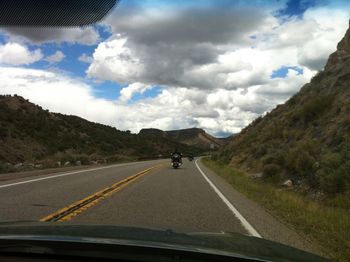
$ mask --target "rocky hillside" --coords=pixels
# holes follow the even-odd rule
[[[333,194],[350,190],[350,29],[346,34],[337,47],[337,51],[330,56],[324,70],[319,72],[309,83],[303,86],[299,92],[282,105],[278,106],[265,116],[257,119],[244,129],[226,146],[220,152],[218,156],[219,160],[249,169],[250,172],[263,172],[266,177],[270,177],[277,181],[287,178],[292,179],[294,183],[306,185],[310,188]]]
[[[162,137],[166,139],[184,144],[189,146],[193,146],[205,150],[209,150],[211,145],[216,149],[220,147],[226,143],[225,139],[216,138],[206,133],[203,129],[197,128],[193,128],[177,130],[163,131],[158,129],[150,128],[148,129],[142,129],[139,134],[145,137]]]
[[[128,132],[120,131],[115,128],[109,126],[93,123],[78,117],[49,112],[21,97],[17,96],[0,96],[0,172],[5,172],[28,167],[49,167],[67,164],[81,164],[101,162],[113,162],[121,160],[144,159],[157,157],[160,155],[168,156],[172,150],[176,147],[185,152],[190,152],[199,153],[201,149],[183,144],[161,137],[145,137]]]

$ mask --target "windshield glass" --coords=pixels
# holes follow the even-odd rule
[[[183,1],[125,1],[117,3],[103,19],[91,25],[74,27],[36,27],[2,26],[0,32],[0,222],[28,221],[59,224],[107,225],[181,232],[230,232],[274,241],[339,261],[350,259],[350,132],[349,82],[350,68],[349,2],[345,1],[282,0],[270,1],[227,1],[223,0]]]

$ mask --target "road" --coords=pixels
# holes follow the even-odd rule
[[[178,169],[172,169],[168,160],[161,160],[138,162],[99,167],[85,170],[25,177],[14,174],[12,180],[0,181],[0,221],[56,221],[56,223],[75,223],[108,224],[163,229],[170,229],[180,232],[219,232],[226,231],[266,238],[319,254],[316,248],[289,228],[278,221],[258,205],[236,191],[225,181],[209,170],[201,163],[199,158],[193,161],[184,160],[184,164]]]

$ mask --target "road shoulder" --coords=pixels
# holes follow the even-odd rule
[[[265,209],[255,202],[247,198],[247,197],[236,190],[226,181],[221,177],[216,174],[202,163],[202,161],[198,161],[198,165],[211,181],[241,214],[256,230],[263,238],[298,248],[316,254],[323,255],[319,248],[317,247],[305,238],[299,235],[288,226],[284,224],[269,213]]]
[[[108,164],[86,165],[76,166],[62,167],[42,169],[35,170],[19,171],[21,172],[4,173],[0,174],[0,185],[5,184],[11,181],[11,182],[24,181],[28,179],[34,179],[42,177],[51,176],[63,175],[67,173],[74,173],[87,172],[96,170],[100,169],[109,168],[117,166],[121,166],[130,165],[147,162],[157,161],[159,160],[149,160],[145,161],[136,161],[130,162],[112,163]]]

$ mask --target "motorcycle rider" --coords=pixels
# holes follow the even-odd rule
[[[182,166],[182,153],[176,148],[172,154],[171,152],[171,162],[175,161],[174,160],[174,156],[178,155],[179,157],[179,162]]]

